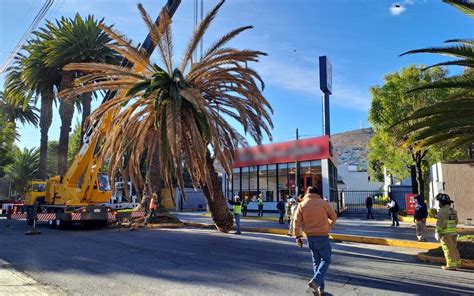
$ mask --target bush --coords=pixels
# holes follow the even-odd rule
[[[376,206],[377,205],[385,205],[387,204],[389,200],[388,196],[378,195],[380,196],[374,196]]]
[[[406,217],[407,216],[407,212],[406,209],[401,209],[399,213],[400,216]]]
[[[429,208],[428,211],[428,217],[431,218],[436,218],[437,214],[438,210],[437,212],[437,209],[433,208]]]

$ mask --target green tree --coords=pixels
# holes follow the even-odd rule
[[[5,120],[4,116],[0,111],[0,179],[5,175],[5,168],[13,162],[14,140],[15,142],[16,134],[14,124]]]
[[[24,198],[24,194],[28,181],[35,177],[38,169],[39,154],[39,150],[36,148],[28,149],[24,148],[23,151],[17,148],[16,147],[14,154],[13,162],[5,168],[6,176],[13,182],[13,187],[17,194],[19,194],[21,198]]]
[[[78,71],[68,71],[62,70],[64,66],[70,63],[79,62],[86,62],[116,64],[119,60],[117,53],[111,48],[107,46],[112,40],[100,27],[104,20],[96,21],[92,15],[84,19],[78,14],[73,18],[62,18],[54,22],[47,22],[44,28],[41,28],[36,34],[45,48],[44,64],[48,67],[57,70],[60,76],[59,90],[63,90],[74,87],[74,79],[83,75]],[[59,143],[58,160],[58,172],[61,176],[66,172],[68,164],[68,156],[69,136],[74,110],[74,101],[61,99],[59,109],[61,120],[61,127]],[[82,101],[83,121],[89,115],[91,108],[91,100],[92,92],[83,93]]]
[[[70,163],[72,162],[79,151],[81,147],[81,123],[77,122],[73,131],[70,136],[69,150],[68,153],[68,162]]]
[[[271,121],[270,117],[271,107],[262,94],[263,83],[260,77],[248,64],[257,61],[265,54],[259,51],[230,48],[225,45],[240,33],[251,28],[250,26],[238,28],[225,35],[210,47],[199,60],[193,60],[193,54],[224,1],[220,1],[202,21],[195,30],[184,53],[180,66],[173,67],[173,48],[169,17],[166,8],[160,13],[160,24],[155,24],[140,4],[139,9],[157,47],[162,66],[151,62],[148,56],[109,28],[103,28],[119,45],[112,47],[137,66],[132,69],[119,66],[92,63],[69,64],[64,70],[92,72],[81,79],[83,86],[60,94],[72,96],[98,89],[123,90],[122,94],[98,108],[92,115],[91,119],[99,119],[109,112],[118,112],[113,119],[114,124],[108,133],[101,151],[103,158],[110,158],[110,174],[113,178],[122,165],[124,155],[129,152],[128,166],[134,181],[141,178],[140,161],[147,151],[147,171],[159,168],[165,185],[171,188],[175,177],[180,187],[184,187],[183,172],[185,159],[194,184],[203,188],[213,218],[219,230],[228,231],[233,223],[214,165],[217,159],[230,176],[233,165],[233,154],[238,144],[246,145],[244,137],[238,133],[230,123],[230,118],[243,126],[244,130],[260,144],[264,133],[270,134]],[[159,164],[152,161],[152,155],[159,155]]]
[[[369,146],[369,172],[373,178],[377,178],[381,172],[372,170],[375,168],[380,169],[385,166],[390,174],[401,179],[408,177],[413,165],[416,172],[416,177],[418,193],[424,194],[425,190],[423,172],[427,170],[429,164],[426,159],[434,162],[432,150],[436,148],[415,150],[412,146],[401,146],[400,143],[408,136],[405,129],[411,122],[396,125],[416,110],[442,100],[448,92],[444,90],[426,90],[418,92],[408,92],[422,83],[438,81],[446,76],[446,72],[439,67],[434,67],[424,71],[415,66],[410,66],[398,72],[389,74],[384,77],[384,86],[373,86],[370,90],[372,97],[372,103],[369,113],[369,120],[375,130],[375,135],[371,140]]]
[[[425,83],[411,90],[414,92],[430,89],[448,89],[452,90],[448,98],[428,106],[423,106],[411,114],[402,124],[404,124],[408,121],[413,122],[407,128],[407,132],[412,132],[405,142],[409,145],[414,145],[416,149],[422,149],[429,146],[441,143],[449,148],[454,148],[474,143],[474,39],[453,39],[446,41],[447,46],[425,48],[409,51],[403,54],[434,53],[452,57],[456,59],[445,62],[438,63],[427,68],[438,66],[460,66],[465,68],[461,74],[441,79],[437,81]],[[444,1],[453,5],[472,17],[474,17],[474,3],[470,1]]]
[[[7,121],[13,124],[16,130],[16,122],[19,121],[24,125],[26,124],[30,124],[37,127],[38,121],[38,115],[37,113],[38,109],[34,106],[34,102],[29,96],[25,97],[23,93],[19,93],[15,91],[10,89],[5,90],[0,92],[0,112],[3,114],[3,118]]]
[[[50,177],[56,175],[57,175],[58,159],[58,152],[59,142],[57,141],[48,141],[48,150],[46,172],[46,176]]]

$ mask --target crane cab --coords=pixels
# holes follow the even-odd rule
[[[39,205],[45,203],[46,189],[46,183],[45,181],[37,180],[32,180],[27,182],[27,188],[25,194],[25,199],[24,204],[27,205],[33,205],[37,201]]]

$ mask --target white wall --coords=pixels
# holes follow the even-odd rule
[[[361,172],[349,170],[350,165],[346,164],[339,164],[338,167],[338,174],[342,179],[346,185],[345,189],[350,191],[355,190],[381,190],[384,184],[383,182],[370,182],[366,171]]]

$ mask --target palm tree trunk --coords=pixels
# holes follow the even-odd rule
[[[41,99],[40,122],[39,121],[40,129],[40,155],[39,160],[38,179],[45,179],[47,172],[47,165],[48,143],[48,132],[52,122],[52,106],[54,98],[54,94],[52,89],[41,92]]]
[[[157,195],[157,201],[161,206],[162,200],[161,191],[162,191],[164,184],[160,174],[159,150],[160,149],[155,149],[152,156],[151,163],[148,173],[148,181],[150,182],[151,194],[156,193]]]
[[[222,232],[227,233],[232,228],[233,224],[233,219],[232,215],[229,210],[226,199],[223,193],[221,184],[214,166],[214,162],[209,151],[207,151],[206,158],[206,163],[211,176],[211,185],[213,190],[213,196],[211,196],[209,189],[206,185],[202,186],[208,205],[210,211],[214,222],[217,228]]]
[[[83,141],[83,136],[86,128],[88,128],[85,125],[86,120],[89,116],[91,112],[91,105],[92,97],[92,93],[87,93],[83,95],[82,104],[82,115],[81,130],[80,147],[82,147]]]
[[[64,99],[60,101],[59,113],[61,120],[60,136],[59,140],[58,153],[58,174],[62,176],[64,175],[67,169],[68,165],[68,156],[69,134],[71,130],[71,125],[74,112],[74,106],[73,101],[69,99],[64,101]],[[60,90],[61,90],[73,87],[74,83],[74,78],[73,73],[69,72],[65,72],[63,76],[61,81]]]

